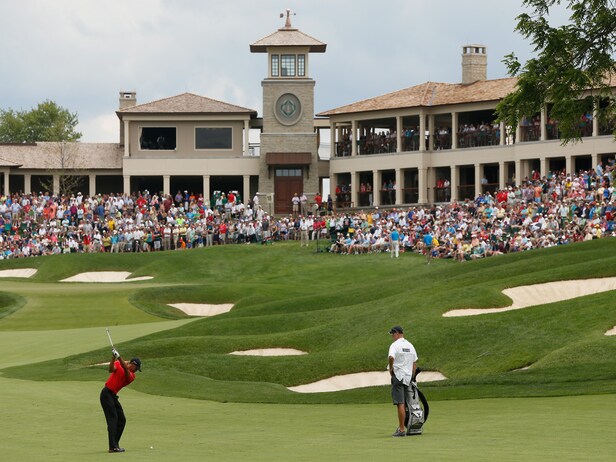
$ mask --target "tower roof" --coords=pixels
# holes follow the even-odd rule
[[[267,47],[309,47],[309,52],[322,53],[326,50],[326,44],[292,27],[290,17],[292,14],[290,10],[286,10],[286,22],[284,27],[250,45],[251,52],[256,53],[262,53],[267,52]],[[280,18],[284,17],[284,13],[281,13]]]

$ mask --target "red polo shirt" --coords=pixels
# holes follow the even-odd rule
[[[115,372],[111,373],[105,385],[109,389],[116,394],[124,387],[128,385],[135,379],[135,375],[133,372],[129,371],[127,376],[119,360],[116,360],[114,364],[115,368]]]

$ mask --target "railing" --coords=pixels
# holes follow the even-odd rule
[[[403,136],[402,139],[402,150],[406,152],[409,151],[418,151],[419,149],[419,134],[415,132],[410,136]]]
[[[335,205],[336,208],[347,208],[352,207],[351,194],[350,192],[346,193],[336,194]]]
[[[373,202],[373,193],[374,192],[370,191],[359,192],[359,206],[362,207],[371,206]]]
[[[540,141],[541,137],[541,125],[524,125],[520,127],[520,142],[531,142]]]
[[[418,189],[417,187],[414,187],[410,188],[402,188],[403,203],[418,203]]]
[[[434,137],[434,150],[444,150],[452,148],[452,137],[450,133],[439,134],[437,133]]]
[[[434,202],[449,202],[451,197],[451,188],[449,187],[435,187],[434,190]]]
[[[462,149],[469,148],[491,146],[496,146],[500,144],[500,131],[489,131],[475,130],[477,131],[458,132],[458,147]]]
[[[599,134],[600,136],[611,135],[613,134],[615,129],[616,129],[616,120],[609,122],[600,122],[599,125]]]
[[[380,199],[380,204],[383,205],[395,205],[396,201],[396,193],[395,189],[382,189],[379,191]]]
[[[464,200],[469,199],[473,200],[475,196],[475,186],[476,185],[473,184],[469,185],[460,185],[458,188],[458,196],[459,200]]]
[[[493,193],[499,189],[499,183],[483,183],[481,186],[482,194],[489,192]]]
[[[392,153],[396,152],[397,148],[397,138],[377,137],[373,139],[363,139],[359,141],[358,146],[358,153],[361,155],[379,154],[388,153]]]
[[[351,141],[347,140],[339,142],[335,142],[335,150],[334,157],[342,157],[351,156],[352,152],[352,148]]]

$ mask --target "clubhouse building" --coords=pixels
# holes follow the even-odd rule
[[[318,192],[330,194],[338,207],[401,206],[467,199],[484,192],[505,188],[537,173],[542,177],[550,171],[589,170],[616,157],[616,144],[613,137],[614,121],[600,121],[595,107],[579,117],[583,135],[582,142],[561,146],[557,122],[551,118],[549,104],[541,114],[531,114],[514,129],[494,122],[496,104],[515,88],[515,78],[487,80],[487,53],[485,45],[462,46],[462,82],[453,84],[430,82],[314,114],[314,81],[310,76],[309,55],[326,52],[326,44],[292,27],[288,11],[285,26],[250,45],[250,51],[267,56],[267,74],[263,81],[263,113],[260,118],[255,110],[189,93],[138,105],[135,92],[119,92],[119,143],[45,143],[0,145],[0,190],[3,194],[49,190],[59,193],[61,176],[76,176],[79,191],[85,194],[149,191],[170,194],[185,190],[203,195],[207,201],[216,191],[238,191],[245,200],[259,193],[261,205],[278,214],[291,212],[291,196],[304,192],[309,197]],[[319,157],[319,143],[329,136],[330,156]],[[250,132],[260,131],[259,143],[250,143]],[[324,180],[329,179],[330,191],[323,191]],[[616,92],[616,78],[610,87]]]

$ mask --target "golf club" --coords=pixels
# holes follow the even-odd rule
[[[108,328],[106,328],[106,330],[112,349],[114,349],[115,348],[113,344],[112,338],[111,337],[110,332]]]

